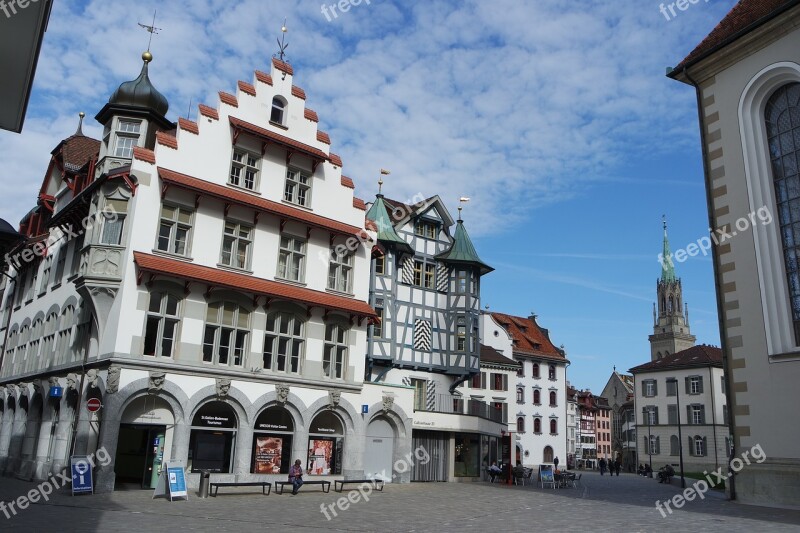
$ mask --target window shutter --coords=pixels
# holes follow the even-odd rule
[[[690,394],[691,389],[690,386],[690,379],[691,378],[687,377],[685,379],[685,392],[686,394]]]
[[[653,380],[653,395],[656,396],[658,395],[657,384],[657,380]]]
[[[643,420],[642,424],[645,425],[649,424],[648,423],[648,416],[647,409],[648,408],[644,407],[642,409],[643,416]]]
[[[678,423],[677,420],[678,411],[677,410],[677,405],[668,405],[668,422],[670,425],[674,425]]]
[[[413,257],[407,257],[403,263],[402,274],[402,279],[403,283],[409,284],[413,284],[414,278],[414,264]]]
[[[641,392],[643,396],[646,396],[647,394],[647,389],[646,387],[647,381],[642,381],[641,384]]]
[[[658,425],[659,423],[659,415],[658,408],[656,407],[653,408],[654,416],[654,425]]]
[[[707,437],[703,437],[703,453],[704,455],[708,455],[707,442]]]
[[[693,424],[692,415],[692,407],[689,405],[686,406],[687,414],[687,425],[689,425]]]
[[[692,436],[688,436],[689,450],[690,456],[695,456],[694,443],[694,439]]]
[[[648,437],[646,436],[643,437],[644,443],[644,452],[645,454],[649,454],[649,446]]]
[[[703,393],[703,377],[701,376],[697,379],[699,379],[698,387],[698,391],[699,393]]]
[[[481,387],[482,389],[486,389],[486,374],[485,372],[481,372]]]
[[[508,376],[507,374],[503,374],[503,391],[508,391]]]
[[[653,453],[657,454],[660,454],[660,436],[657,436],[656,439],[655,452]]]
[[[705,424],[705,409],[704,405],[700,407],[700,422],[701,424]]]

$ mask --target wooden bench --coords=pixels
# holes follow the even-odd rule
[[[269,495],[271,491],[271,482],[216,482],[214,483],[210,483],[210,491],[212,496],[216,498],[220,487],[238,487],[242,486],[247,487],[261,486],[263,495]]]
[[[367,483],[372,484],[375,489],[382,492],[384,485],[384,480],[380,479],[349,479],[347,480],[334,480],[334,490],[341,493],[345,484],[363,484]]]
[[[330,489],[331,482],[323,480],[312,480],[310,481],[304,481],[303,486],[304,487],[308,485],[321,485],[323,492],[328,493]],[[293,482],[289,481],[280,481],[275,483],[276,487],[276,494],[282,495],[283,491],[285,485],[293,486]]]

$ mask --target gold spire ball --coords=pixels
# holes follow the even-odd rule
[[[153,55],[148,51],[143,52],[141,57],[144,62],[147,63],[151,62],[153,59]]]

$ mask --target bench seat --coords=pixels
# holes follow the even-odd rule
[[[342,492],[343,488],[345,484],[360,484],[369,483],[373,485],[376,490],[382,491],[384,486],[384,480],[380,479],[349,479],[345,480],[334,480],[334,488],[335,492]]]
[[[312,485],[321,485],[323,492],[328,493],[330,489],[331,482],[323,480],[312,480],[308,481],[304,481],[303,486]],[[280,481],[275,483],[276,487],[276,494],[282,494],[285,486],[288,485],[293,486],[293,482],[289,481]]]
[[[217,496],[220,487],[251,487],[260,486],[262,489],[262,494],[269,495],[271,491],[271,482],[212,482],[210,485],[210,492],[213,497]]]

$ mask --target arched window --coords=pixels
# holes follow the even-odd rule
[[[556,366],[552,364],[550,365],[549,366],[549,379],[551,380],[555,380],[556,378]]]
[[[517,417],[517,432],[520,433],[524,433],[525,431],[525,421],[524,417]]]
[[[557,406],[557,395],[555,391],[551,391],[549,394],[550,406]]]
[[[19,340],[15,354],[15,358],[13,367],[16,369],[15,373],[23,372],[26,354],[27,356],[28,343],[30,339],[30,326],[24,325],[20,331]]]
[[[286,105],[282,98],[276,96],[273,98],[272,103],[270,119],[269,121],[280,125],[284,125],[285,105]]]
[[[40,341],[43,335],[43,322],[41,318],[34,320],[31,330],[31,338],[25,357],[25,370],[30,371],[38,367],[38,363]]]
[[[53,351],[55,335],[58,328],[58,316],[55,312],[51,312],[46,318],[44,328],[44,336],[41,351],[41,358],[44,364],[47,364]]]
[[[706,438],[699,436],[695,436],[693,440],[693,455],[696,456],[701,457],[706,455]]]
[[[554,459],[554,452],[552,447],[548,445],[544,447],[543,454],[543,463],[553,463]]]
[[[58,334],[56,343],[55,364],[60,364],[66,362],[68,352],[70,348],[72,331],[74,319],[74,306],[68,304],[62,311],[60,316]]]
[[[268,315],[263,354],[263,368],[275,372],[300,373],[301,363],[304,355],[305,339],[304,319],[300,316],[289,312],[275,312]]]
[[[550,422],[550,435],[554,435],[558,433],[557,420],[555,419],[551,419]]]
[[[325,344],[323,355],[323,374],[329,378],[340,379],[344,378],[344,370],[347,364],[348,344],[348,336],[349,328],[345,325],[341,323],[326,323]]]
[[[227,300],[226,302],[215,302],[208,304],[203,344],[203,362],[226,366],[243,366],[247,348],[250,328],[250,313],[247,309]]]
[[[541,394],[539,389],[534,389],[533,394],[533,402],[536,406],[541,404],[541,400],[540,396]]]
[[[522,388],[517,388],[516,391],[516,395],[517,403],[519,404],[524,403],[524,389]]]
[[[539,434],[541,433],[541,419],[539,418],[535,418],[534,421],[534,433]]]
[[[532,368],[532,376],[537,379],[540,377],[540,365],[537,363],[533,363]]]
[[[679,455],[679,447],[680,445],[678,437],[674,435],[673,434],[670,438],[670,455],[676,456]]]
[[[674,300],[672,296],[670,296],[668,300],[668,306],[667,311],[668,313],[672,313],[673,312],[674,304]]]
[[[82,360],[88,348],[89,340],[89,332],[91,315],[85,302],[81,301],[76,312],[73,317],[74,319],[74,336],[69,351],[72,362]]]
[[[151,292],[146,322],[143,355],[172,357],[179,324],[178,310],[180,299],[171,293],[165,292]]]
[[[800,192],[800,173],[796,157],[800,151],[800,83],[789,83],[780,88],[769,98],[764,111],[773,178],[783,252],[785,271],[787,276],[789,297],[796,339],[800,339],[800,263],[795,258],[800,251]]]

